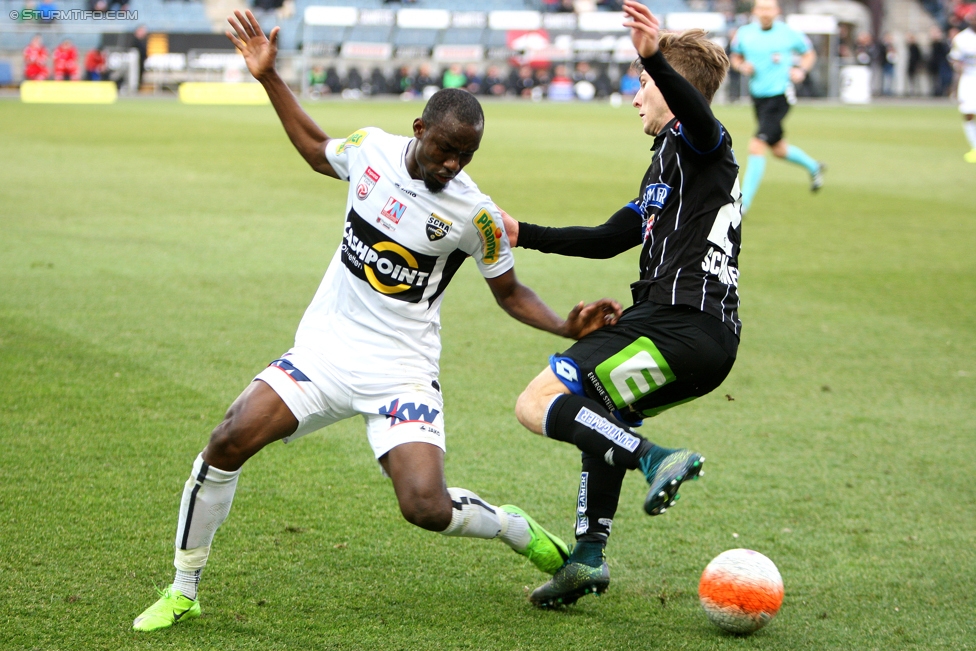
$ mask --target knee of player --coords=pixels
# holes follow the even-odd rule
[[[515,409],[515,414],[517,419],[524,427],[537,434],[542,434],[542,410],[539,409],[539,404],[538,396],[535,395],[530,386],[520,394],[516,402]]]
[[[245,453],[244,439],[232,415],[228,414],[225,418],[211,433],[207,448],[209,458],[218,457],[229,462],[235,461]]]
[[[446,493],[442,495],[433,495],[415,494],[400,500],[400,509],[403,516],[410,523],[423,529],[437,532],[444,531],[451,524],[452,510],[450,498]]]

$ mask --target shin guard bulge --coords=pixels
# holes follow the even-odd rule
[[[206,564],[214,534],[229,514],[241,470],[230,472],[212,467],[204,461],[201,454],[196,458],[191,475],[185,484],[179,512],[179,518],[175,541],[176,553],[174,564],[179,571],[190,572],[202,569]]]

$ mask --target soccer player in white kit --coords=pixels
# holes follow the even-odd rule
[[[617,319],[621,306],[608,298],[584,307],[580,302],[564,321],[514,276],[514,261],[498,210],[462,170],[479,147],[485,120],[479,103],[469,92],[452,88],[435,93],[413,125],[414,138],[392,135],[375,128],[364,128],[343,139],[330,138],[309,118],[275,70],[278,27],[266,37],[250,11],[229,20],[236,34],[227,34],[244,55],[250,71],[264,86],[292,143],[315,171],[349,182],[344,238],[298,328],[294,347],[260,373],[236,400],[195,461],[181,500],[175,544],[176,580],[133,623],[135,630],[154,631],[200,615],[197,587],[215,532],[230,510],[242,464],[266,445],[281,439],[288,441],[355,415],[363,415],[374,454],[393,485],[403,517],[414,525],[449,536],[499,538],[546,573],[555,574],[568,556],[569,548],[514,505],[493,506],[468,489],[446,487],[443,464],[445,445],[443,402],[438,381],[439,307],[443,291],[466,257],[473,257],[501,307],[518,320],[547,331],[576,339]]]
[[[959,103],[959,109],[963,116],[963,127],[971,149],[963,156],[967,162],[976,163],[976,108],[976,10],[972,10],[967,17],[969,27],[956,35],[953,39],[949,58],[957,72],[957,96]]]

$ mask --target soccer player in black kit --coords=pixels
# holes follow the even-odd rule
[[[570,604],[585,594],[605,592],[610,581],[604,552],[626,470],[640,469],[651,486],[643,507],[649,515],[661,514],[674,504],[681,482],[701,476],[704,457],[690,450],[661,448],[632,429],[666,409],[709,393],[721,384],[734,365],[740,332],[737,257],[740,246],[740,195],[731,138],[712,113],[710,102],[730,66],[724,50],[707,40],[703,30],[661,35],[658,20],[641,4],[628,0],[624,6],[635,47],[640,55],[641,88],[634,100],[646,134],[654,137],[652,162],[641,183],[639,195],[599,227],[548,228],[505,218],[511,244],[563,255],[605,259],[640,245],[640,279],[631,285],[634,303],[615,324],[585,336],[564,353],[551,356],[549,367],[533,380],[519,398],[515,413],[522,424],[533,432],[576,445],[582,452],[582,469],[577,510],[576,545],[569,559],[552,579],[532,593],[529,600],[541,608]]]

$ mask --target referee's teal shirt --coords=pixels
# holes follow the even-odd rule
[[[761,98],[784,95],[790,82],[789,73],[793,66],[795,54],[805,54],[811,47],[810,41],[804,34],[793,29],[781,21],[775,20],[769,30],[763,30],[758,22],[749,23],[738,30],[731,44],[731,51],[741,56],[756,69],[749,82],[750,96]]]

